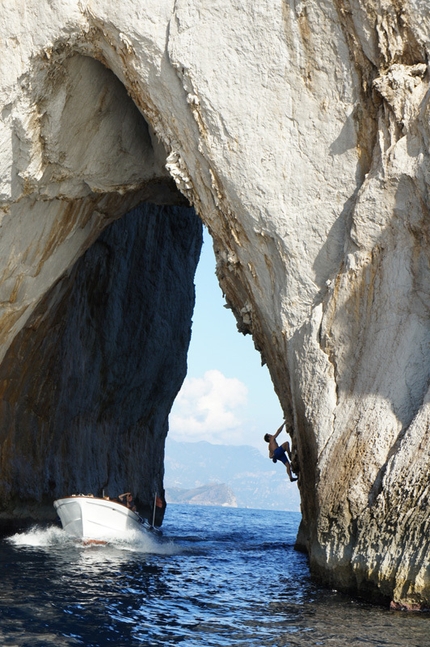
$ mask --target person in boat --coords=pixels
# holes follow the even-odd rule
[[[131,510],[135,512],[136,512],[136,507],[131,493],[129,491],[118,496],[118,499],[120,503],[121,503]]]
[[[290,461],[291,461],[291,453],[288,440],[279,446],[276,438],[277,438],[285,425],[285,421],[273,435],[267,433],[264,437],[264,441],[268,443],[269,456],[275,464],[279,460],[285,465],[289,478],[291,482],[298,481],[297,477],[293,477]]]

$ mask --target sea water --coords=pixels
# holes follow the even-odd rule
[[[430,616],[393,611],[361,602],[334,591],[319,587],[310,580],[306,556],[293,550],[300,517],[295,513],[257,510],[171,505],[167,509],[162,540],[146,537],[104,546],[84,546],[70,538],[58,527],[34,528],[3,539],[0,544],[1,573],[0,604],[0,645],[22,647],[103,646],[200,647],[222,646],[265,647],[317,647],[430,647]]]

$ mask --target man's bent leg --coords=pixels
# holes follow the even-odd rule
[[[291,452],[290,448],[289,441],[285,441],[281,446],[287,454],[291,462]]]
[[[291,469],[291,467],[288,461],[285,464],[288,475],[291,482],[294,482],[298,480],[298,478],[297,477],[293,477]]]

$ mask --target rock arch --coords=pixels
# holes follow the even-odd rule
[[[72,491],[109,491],[112,495],[131,487],[136,494],[142,511],[151,514],[154,493],[163,493],[163,448],[169,409],[185,375],[194,293],[193,278],[201,243],[201,222],[165,168],[167,153],[117,77],[106,65],[72,47],[57,46],[35,61],[26,90],[19,103],[28,105],[26,119],[9,108],[12,148],[9,203],[4,208],[2,249],[6,255],[2,328],[1,399],[1,517],[7,526],[16,519],[52,517],[52,499]]]
[[[1,81],[3,96],[1,199],[3,216],[0,242],[2,305],[0,341],[5,351],[45,292],[40,286],[54,283],[109,221],[137,200],[136,187],[111,194],[92,192],[93,205],[75,196],[60,231],[56,226],[56,202],[65,196],[39,193],[45,171],[39,105],[44,103],[49,70],[58,69],[60,86],[62,67],[73,51],[97,59],[116,74],[166,150],[166,166],[179,189],[206,222],[214,239],[219,281],[244,333],[249,331],[269,368],[291,432],[303,504],[303,521],[298,543],[309,551],[312,572],[337,587],[379,596],[408,607],[430,604],[428,522],[428,295],[427,291],[428,141],[428,62],[430,15],[419,0],[406,3],[335,0],[294,2],[230,3],[218,0],[205,6],[191,0],[148,0],[138,5],[115,6],[105,0],[70,2],[55,9],[39,0],[25,16],[11,10]],[[51,222],[36,239],[27,223]],[[389,316],[395,305],[392,294],[400,294],[401,308]],[[394,364],[400,379],[383,370]]]

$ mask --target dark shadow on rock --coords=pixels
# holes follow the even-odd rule
[[[154,493],[162,495],[163,453],[169,410],[186,374],[186,356],[191,333],[191,318],[194,305],[194,275],[202,243],[202,224],[192,208],[157,206],[145,203],[111,225],[70,271],[61,278],[44,298],[26,326],[14,341],[0,368],[0,425],[1,469],[0,492],[3,510],[12,517],[16,514],[15,500],[20,500],[19,516],[36,516],[56,498],[75,492],[101,494],[102,487],[110,497],[131,489],[144,508],[151,511]]]

